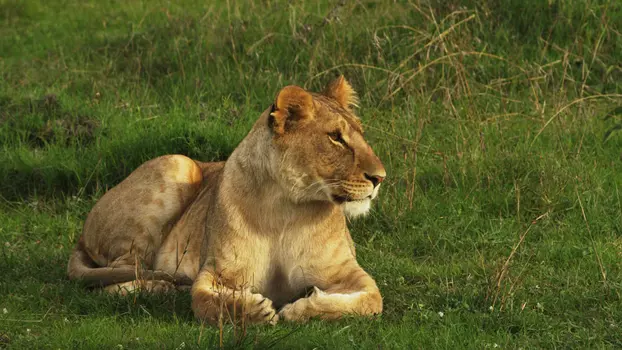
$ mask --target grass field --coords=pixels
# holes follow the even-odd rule
[[[222,346],[229,348],[517,348],[622,348],[622,36],[622,1],[523,0],[297,1],[64,1],[0,0],[0,337],[0,348],[190,349]],[[188,292],[164,296],[111,297],[88,291],[65,278],[65,266],[84,219],[97,199],[144,161],[163,154],[180,153],[203,160],[226,159],[281,87],[294,83],[318,91],[338,73],[344,73],[361,95],[361,115],[370,143],[387,167],[388,177],[372,214],[351,224],[360,264],[375,277],[384,296],[385,313],[379,318],[251,327],[247,330],[203,327],[193,319]]]

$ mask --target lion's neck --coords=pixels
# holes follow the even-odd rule
[[[271,165],[274,161],[272,158],[274,153],[271,149],[270,131],[257,123],[251,131],[237,147],[227,161],[225,166],[224,173],[223,186],[236,193],[240,193],[246,196],[262,196],[269,193],[274,196],[278,196],[285,193],[280,190],[273,170]]]
[[[258,225],[267,228],[275,229],[288,225],[293,221],[297,221],[301,223],[305,221],[315,222],[319,220],[326,219],[338,212],[333,204],[327,201],[297,202],[293,201],[289,193],[278,182],[277,169],[274,165],[276,161],[271,139],[272,135],[266,124],[267,115],[265,112],[253,129],[239,145],[225,164],[221,189],[227,193],[220,193],[235,200],[235,211],[244,215],[244,219],[254,226]]]

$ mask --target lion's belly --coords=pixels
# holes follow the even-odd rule
[[[178,278],[187,278],[195,281],[201,265],[201,253],[205,246],[204,241],[206,237],[205,229],[207,217],[211,207],[213,193],[218,184],[220,173],[224,165],[224,161],[214,163],[199,163],[203,172],[203,182],[201,190],[190,206],[184,212],[162,244],[157,254],[154,265],[154,269],[166,272]]]
[[[162,244],[155,259],[154,269],[163,271],[180,278],[187,278],[194,280],[198,274],[200,266],[201,251],[205,237],[205,222],[209,205],[209,201],[206,197],[210,195],[210,190],[205,187],[195,200],[180,218]]]
[[[156,257],[153,269],[163,271],[178,278],[188,278],[193,281],[198,274],[200,263],[200,256],[201,240],[204,236],[204,225],[195,226],[190,224],[194,221],[190,219],[185,214],[176,225],[162,245]],[[194,226],[191,230],[188,226]]]

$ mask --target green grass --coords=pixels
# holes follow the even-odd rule
[[[367,138],[385,164],[389,175],[371,216],[351,224],[360,262],[376,279],[384,296],[385,312],[379,318],[250,327],[243,336],[240,329],[223,328],[224,347],[274,348],[622,348],[622,79],[622,4],[618,1],[523,0],[441,1],[339,1],[308,3],[283,1],[0,1],[0,323],[0,348],[207,348],[220,346],[220,330],[199,325],[192,317],[189,294],[120,298],[90,292],[65,278],[65,266],[84,219],[97,199],[148,158],[179,152],[203,160],[226,159],[281,87],[293,83],[317,91],[338,73],[344,73],[361,95],[360,114],[367,128]]]

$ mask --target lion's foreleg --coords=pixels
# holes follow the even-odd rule
[[[346,315],[371,315],[381,313],[383,307],[381,295],[374,280],[361,268],[357,265],[347,269],[342,269],[336,275],[332,276],[332,280],[340,282],[323,290],[316,287],[311,295],[284,306],[279,313],[280,318],[289,321],[305,321],[316,316],[323,319],[336,319]]]

